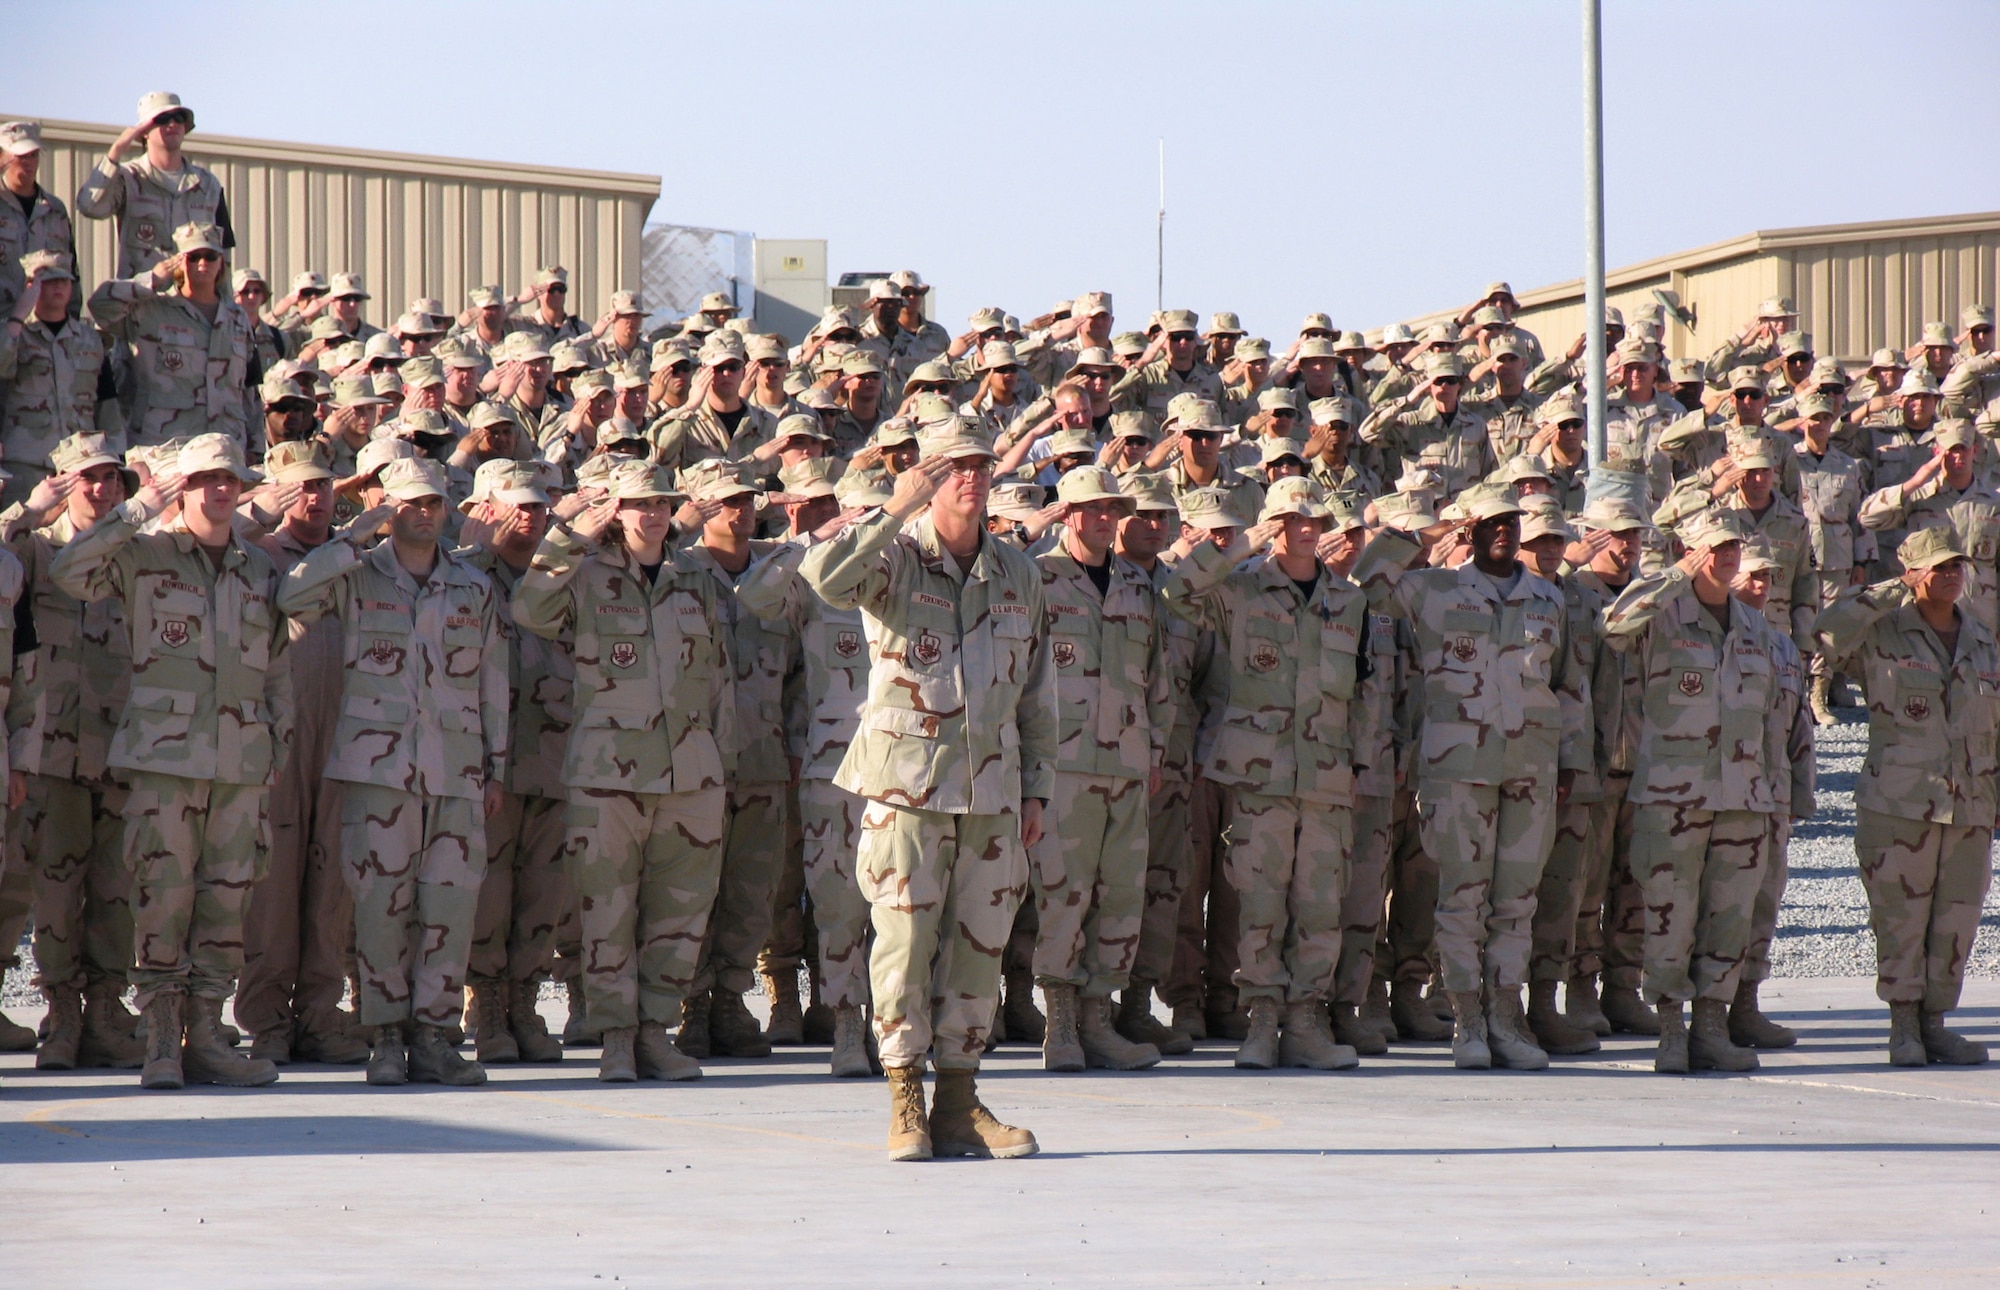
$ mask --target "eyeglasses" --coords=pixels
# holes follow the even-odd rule
[[[990,477],[994,469],[994,461],[987,458],[961,458],[952,460],[949,473],[962,479],[976,479]]]

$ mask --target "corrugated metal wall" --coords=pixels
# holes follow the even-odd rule
[[[372,297],[363,311],[369,321],[387,327],[413,297],[436,296],[452,310],[464,307],[469,288],[496,283],[517,291],[544,265],[559,263],[571,270],[571,311],[593,320],[615,290],[642,286],[642,228],[660,189],[658,177],[541,168],[214,137],[197,132],[189,139],[187,154],[216,172],[225,187],[238,244],[231,266],[261,268],[280,296],[296,271],[361,272]],[[79,185],[119,132],[115,127],[45,120],[41,184],[72,207]],[[112,222],[76,219],[80,278],[94,286],[114,265]]]

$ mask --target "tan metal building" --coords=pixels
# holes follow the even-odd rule
[[[1971,303],[1994,304],[2000,295],[2000,212],[1762,231],[1699,248],[1649,259],[1607,273],[1607,299],[1629,317],[1659,289],[1670,289],[1695,313],[1695,331],[1669,319],[1665,340],[1668,357],[1704,357],[1753,318],[1760,302],[1770,296],[1790,296],[1801,315],[1801,328],[1812,336],[1817,353],[1863,364],[1876,347],[1914,344],[1925,322],[1944,322],[1957,334],[1960,310]],[[1582,333],[1584,288],[1580,279],[1516,293],[1522,307],[1517,321],[1540,338],[1551,357],[1562,352]],[[1410,321],[1415,329],[1456,316],[1454,309]]]
[[[413,297],[436,296],[452,309],[463,308],[469,288],[493,283],[518,291],[540,266],[560,264],[571,270],[571,310],[594,319],[616,289],[639,289],[642,279],[641,230],[660,192],[659,176],[566,169],[226,137],[197,131],[188,138],[186,155],[215,171],[224,187],[237,240],[231,268],[261,268],[279,296],[297,270],[360,271],[372,296],[363,312],[370,322],[387,327]],[[74,193],[122,128],[1,113],[0,120],[41,119],[43,127],[42,185],[74,210]],[[79,276],[89,289],[116,265],[111,222],[77,218]]]

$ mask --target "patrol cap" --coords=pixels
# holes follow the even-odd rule
[[[1093,432],[1088,428],[1070,428],[1059,431],[1047,440],[1050,458],[1058,460],[1067,456],[1086,455],[1095,456],[1098,445]]]
[[[405,359],[400,343],[396,337],[386,332],[379,332],[370,336],[364,344],[364,358],[371,362],[377,360],[392,361],[398,368]]]
[[[455,338],[438,343],[431,355],[446,368],[475,369],[486,366],[486,359]]]
[[[288,403],[302,404],[309,408],[317,406],[317,400],[307,393],[299,383],[291,379],[279,378],[275,380],[267,379],[260,388],[261,397],[267,408],[279,407]]]
[[[471,288],[468,293],[468,303],[474,308],[481,309],[497,307],[504,307],[509,303],[503,289],[497,285],[490,284]]]
[[[870,281],[867,298],[868,302],[872,304],[878,301],[887,300],[901,302],[901,290],[887,278],[879,278]]]
[[[517,416],[504,404],[483,401],[474,407],[468,418],[468,424],[471,429],[482,429],[498,424],[506,424],[514,427],[518,430],[520,426]]]
[[[556,375],[581,372],[593,366],[590,355],[581,344],[572,339],[557,341],[547,349],[552,363],[552,372]]]
[[[1092,316],[1109,315],[1113,313],[1111,293],[1105,292],[1087,292],[1076,299],[1071,310],[1073,316],[1080,318]]]
[[[1464,373],[1463,367],[1456,355],[1451,353],[1433,353],[1426,356],[1424,363],[1424,374],[1426,378],[1433,381],[1441,377],[1452,377],[1463,379]]]
[[[23,156],[41,150],[41,128],[38,122],[22,121],[12,121],[0,125],[0,151],[13,156]]]
[[[1943,322],[1930,322],[1923,325],[1920,343],[1925,347],[1955,348],[1956,343],[1949,330]]]
[[[1372,353],[1372,349],[1361,332],[1350,330],[1341,332],[1334,340],[1334,348],[1339,355],[1358,352]]]
[[[1416,339],[1410,328],[1406,324],[1396,323],[1383,327],[1379,345],[1385,347],[1398,344],[1414,344]]]
[[[947,364],[937,360],[932,360],[921,364],[910,373],[908,384],[936,384],[943,383],[956,385],[957,377]]]
[[[908,414],[909,419],[920,428],[939,421],[957,416],[957,408],[950,399],[934,391],[922,391],[910,399]]]
[[[1191,310],[1175,309],[1164,311],[1160,316],[1161,330],[1167,334],[1186,333],[1199,333],[1199,317]]]
[[[1346,395],[1336,395],[1325,398],[1312,400],[1309,406],[1310,422],[1316,426],[1339,424],[1351,427],[1356,424],[1357,401]]]
[[[1901,371],[1906,369],[1906,364],[1901,353],[1892,347],[1882,347],[1873,351],[1870,360],[1870,367]]]
[[[1033,517],[1043,506],[1045,493],[1043,487],[1032,482],[1011,481],[1003,483],[995,483],[990,489],[987,506],[988,515],[1010,520],[1024,521]]]
[[[873,446],[884,449],[920,442],[913,422],[905,418],[892,418],[879,424],[873,436]]]
[[[614,501],[639,500],[654,498],[682,498],[688,495],[674,486],[666,467],[638,459],[623,459],[608,468],[604,481],[607,496]]]
[[[1394,491],[1401,493],[1413,493],[1440,490],[1444,484],[1443,473],[1433,466],[1417,462],[1409,464],[1393,483]]]
[[[335,473],[330,467],[330,454],[326,445],[319,441],[310,439],[276,443],[268,447],[263,464],[265,472],[272,481],[286,483],[335,478]]]
[[[199,223],[189,222],[181,225],[174,230],[173,238],[176,251],[184,254],[191,251],[205,249],[221,254],[225,252],[224,236],[222,230],[212,223]]]
[[[968,329],[976,334],[982,334],[988,331],[1005,330],[1005,312],[997,307],[983,307],[974,311],[970,316],[968,322]]]
[[[828,412],[837,411],[840,406],[835,396],[825,388],[811,387],[795,396],[800,403],[816,412]]]
[[[1731,460],[1734,465],[1745,471],[1756,469],[1774,470],[1777,466],[1777,459],[1770,449],[1761,441],[1752,444],[1742,451],[1732,451]]]
[[[811,499],[836,496],[834,473],[841,465],[836,459],[821,458],[793,463],[781,469],[778,476],[782,491],[794,499]]]
[[[329,295],[334,299],[351,298],[367,299],[371,298],[365,287],[362,275],[355,273],[338,273],[333,275],[330,281]]]
[[[1754,533],[1745,538],[1739,564],[1739,574],[1761,571],[1774,571],[1782,567],[1774,556],[1768,539],[1762,533]]]
[[[1918,366],[1907,371],[1896,391],[1898,398],[1920,395],[1939,396],[1941,391],[1937,381],[1927,366]]]
[[[118,466],[128,494],[136,492],[139,486],[136,473],[127,468],[113,449],[107,436],[95,433],[69,435],[59,442],[49,456],[50,470],[56,474],[70,474],[101,465]]]
[[[1978,438],[1971,422],[1959,419],[1938,422],[1932,436],[1932,442],[1936,447],[1946,449],[1956,447],[1974,448]]]
[[[1566,521],[1560,505],[1552,499],[1535,498],[1523,508],[1519,539],[1523,543],[1549,536],[1557,536],[1573,542],[1578,536]]]
[[[1142,354],[1148,347],[1148,341],[1144,334],[1137,332],[1123,332],[1113,337],[1111,347],[1113,354],[1120,356]]]
[[[1644,364],[1656,364],[1658,360],[1654,346],[1645,340],[1628,338],[1619,343],[1614,350],[1614,359],[1619,366],[1632,366]]]
[[[892,492],[883,481],[865,471],[846,471],[835,485],[835,496],[843,508],[865,508],[883,505],[891,498]],[[989,497],[989,511],[992,503]]]
[[[1705,551],[1729,544],[1742,542],[1746,536],[1742,525],[1731,511],[1712,507],[1706,507],[1686,517],[1677,527],[1677,532],[1683,544],[1691,551]]]
[[[651,349],[650,360],[652,368],[657,371],[663,371],[679,363],[695,364],[695,355],[685,340],[677,338],[668,338],[655,342]]]
[[[1437,519],[1426,493],[1397,492],[1373,500],[1378,522],[1383,526],[1409,532],[1415,532],[1435,523]]]
[[[755,497],[760,508],[763,504],[763,491],[746,479],[741,464],[722,458],[710,458],[681,470],[678,483],[694,501],[724,501],[747,495]]]
[[[431,386],[444,384],[444,377],[441,363],[434,357],[423,356],[408,359],[398,366],[397,372],[405,387],[419,389]]]
[[[1958,542],[1950,525],[1939,525],[1914,531],[1897,547],[1897,557],[1907,570],[1927,569],[1970,558]]]
[[[1527,480],[1538,479],[1553,484],[1555,478],[1548,471],[1537,454],[1523,452],[1516,455],[1489,478],[1492,483],[1517,484]]]
[[[1434,324],[1425,329],[1420,339],[1433,343],[1458,343],[1462,338],[1461,329],[1456,322],[1447,321]]]
[[[1080,372],[1095,371],[1103,371],[1115,374],[1122,373],[1124,369],[1112,352],[1102,347],[1090,347],[1081,351],[1073,365],[1073,370]]]
[[[1758,315],[1759,320],[1775,320],[1796,317],[1797,311],[1791,299],[1786,297],[1778,296],[1765,299],[1759,306]]]
[[[857,348],[845,356],[841,362],[841,374],[846,376],[884,375],[884,369],[871,350]]]
[[[437,410],[425,408],[406,408],[402,413],[387,429],[401,437],[414,438],[421,436],[436,438],[453,436],[454,432],[451,426]]]
[[[1239,317],[1234,311],[1218,311],[1211,315],[1208,332],[1211,335],[1231,335],[1240,336],[1246,334]]]
[[[1596,498],[1591,500],[1577,517],[1576,523],[1584,528],[1618,533],[1642,530],[1652,527],[1646,517],[1631,503],[1607,498]]]
[[[1154,439],[1149,418],[1142,411],[1132,410],[1111,414],[1107,426],[1110,439],[1136,439],[1149,443]]]
[[[1964,307],[1961,312],[1961,327],[1967,331],[1975,327],[1994,327],[1995,315],[1992,306],[1983,304],[1972,304]]]
[[[913,270],[904,269],[892,273],[887,281],[902,291],[928,292],[929,288],[922,280],[920,274]]]
[[[830,435],[826,432],[820,417],[815,413],[793,413],[779,419],[772,432],[772,441],[781,444],[793,438],[807,438],[823,442],[830,441]]]
[[[1536,410],[1535,417],[1541,424],[1559,426],[1568,422],[1581,422],[1585,420],[1584,413],[1568,393],[1553,396]]]
[[[178,94],[165,91],[153,91],[145,94],[138,100],[137,120],[150,123],[165,113],[176,110],[186,110],[190,119],[189,129],[192,129],[192,111],[187,109]]]
[[[1319,332],[1330,333],[1324,339],[1331,341],[1338,330],[1333,324],[1331,317],[1326,313],[1317,311],[1306,314],[1300,323],[1299,330],[1300,335]]]
[[[232,294],[239,293],[252,283],[264,285],[268,291],[268,282],[260,270],[253,268],[237,269],[232,275],[231,284]]]
[[[407,311],[398,317],[390,330],[400,337],[418,337],[438,335],[445,330],[431,315],[414,311]]]
[[[44,249],[29,252],[21,257],[19,263],[25,279],[55,280],[60,279],[75,280],[68,254],[57,251]]]
[[[497,458],[483,463],[475,470],[472,494],[459,504],[459,510],[467,512],[482,502],[493,501],[511,505],[550,504],[549,495],[541,485],[540,470],[538,463]]]
[[[1256,401],[1259,411],[1269,412],[1281,409],[1297,414],[1299,410],[1298,392],[1290,388],[1279,386],[1271,386],[1259,391]]]
[[[1749,390],[1764,394],[1767,388],[1764,375],[1760,368],[1745,365],[1732,369],[1729,375],[1729,389],[1731,393],[1744,390]]]
[[[1327,337],[1311,336],[1300,342],[1295,353],[1296,358],[1302,361],[1309,359],[1332,359],[1338,356],[1333,341]]]
[[[1328,520],[1333,519],[1333,510],[1327,505],[1324,492],[1316,482],[1305,476],[1293,476],[1276,481],[1267,490],[1259,516],[1260,523],[1284,516],[1296,516],[1307,519]]]
[[[1706,380],[1700,360],[1684,358],[1671,360],[1668,366],[1669,380],[1673,385],[1682,385],[1702,383]]]
[[[750,361],[777,361],[790,362],[784,342],[778,336],[769,334],[753,334],[746,339],[744,349],[746,358]]]
[[[600,449],[609,449],[613,444],[632,443],[650,449],[651,443],[642,428],[631,419],[621,416],[613,416],[599,430],[597,436]]]
[[[386,406],[390,401],[373,393],[372,379],[362,374],[337,376],[332,382],[333,405],[337,408],[364,406]]]
[[[1303,445],[1296,439],[1268,437],[1261,441],[1260,450],[1260,465],[1267,466],[1286,458],[1294,459],[1304,466],[1306,459]]]
[[[1126,514],[1136,511],[1137,500],[1123,492],[1116,475],[1108,468],[1094,465],[1084,465],[1071,470],[1062,476],[1057,485],[1057,499],[1063,503],[1078,504],[1107,500],[1117,502]]]
[[[1503,355],[1509,355],[1519,358],[1525,358],[1528,352],[1525,346],[1510,333],[1505,333],[1495,338],[1487,344],[1490,357],[1498,358]]]
[[[355,477],[364,480],[372,478],[389,463],[396,460],[414,458],[417,454],[416,448],[407,440],[399,438],[373,438],[361,447],[356,456]]]
[[[1805,384],[1814,389],[1836,389],[1844,392],[1849,382],[1845,371],[1838,359],[1829,356],[1820,358],[1813,364]]]
[[[1226,490],[1211,487],[1192,490],[1180,494],[1179,500],[1182,522],[1197,529],[1212,530],[1243,527],[1242,520],[1228,509],[1229,494]]]
[[[1785,334],[1778,339],[1777,350],[1780,355],[1787,358],[1800,354],[1811,355],[1812,349],[1810,334],[1794,331]]]
[[[184,479],[201,472],[221,470],[229,472],[245,483],[255,484],[262,481],[263,476],[246,465],[243,448],[227,435],[219,433],[205,433],[191,438],[181,448],[176,459],[176,473]]]
[[[995,454],[989,444],[962,419],[954,416],[927,425],[919,441],[922,458],[943,457],[951,459],[993,458]]]
[[[1173,495],[1170,478],[1164,474],[1135,472],[1123,477],[1119,482],[1120,490],[1134,500],[1136,512],[1170,512],[1178,514],[1179,506]]]
[[[328,283],[324,274],[315,270],[305,270],[294,274],[290,282],[289,289],[292,294],[298,294],[306,292],[316,292],[323,293],[328,290]]]
[[[1018,354],[1013,344],[1003,340],[993,340],[981,346],[978,357],[978,369],[984,371],[1019,366]]]
[[[1510,321],[1498,307],[1490,305],[1484,305],[1475,310],[1471,318],[1471,326],[1476,329],[1488,326],[1510,326]]]
[[[600,392],[608,392],[614,390],[614,379],[610,373],[602,369],[590,369],[580,373],[573,379],[571,387],[572,395],[579,400]]]
[[[1823,393],[1811,392],[1800,397],[1795,404],[1797,413],[1802,417],[1833,416],[1833,404]]]
[[[1514,489],[1509,484],[1481,483],[1466,488],[1459,494],[1456,500],[1463,513],[1475,520],[1485,520],[1520,514],[1523,508]]]
[[[1239,341],[1234,352],[1235,358],[1242,362],[1248,362],[1271,359],[1271,351],[1269,342],[1263,338],[1248,337]]]

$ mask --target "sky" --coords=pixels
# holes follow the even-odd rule
[[[1583,258],[1580,17],[1576,0],[1064,3],[592,3],[191,3],[162,23],[158,4],[0,1],[11,47],[75,53],[9,62],[0,112],[124,124],[144,90],[172,88],[197,112],[198,132],[651,174],[663,180],[652,220],[828,240],[830,271],[914,268],[935,284],[941,320],[955,332],[974,308],[994,303],[1027,318],[1085,290],[1111,290],[1125,326],[1154,308],[1159,141],[1166,143],[1165,306],[1238,311],[1251,332],[1287,339],[1310,310],[1357,329],[1466,302],[1495,277],[1523,290],[1580,276]],[[1604,2],[1607,262],[1611,267],[1761,229],[2000,209],[1994,69],[2000,62],[2000,4],[1990,0],[1677,0]]]

